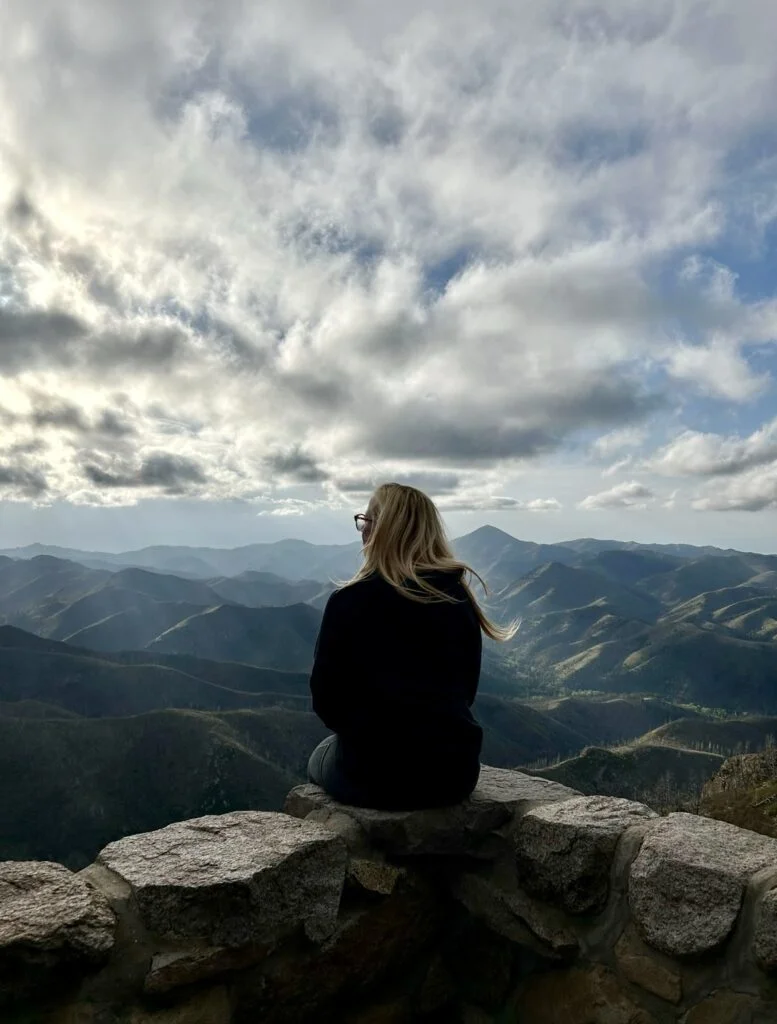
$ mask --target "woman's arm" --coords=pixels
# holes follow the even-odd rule
[[[353,699],[353,648],[356,630],[350,614],[352,604],[342,591],[335,591],[328,599],[323,616],[316,645],[310,682],[313,710],[329,729],[336,733],[346,732],[353,719],[354,712]]]

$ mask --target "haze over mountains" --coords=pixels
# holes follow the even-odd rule
[[[310,711],[307,677],[323,605],[336,582],[350,576],[359,562],[359,544],[319,546],[292,540],[231,550],[159,547],[120,554],[34,547],[0,553],[0,778],[19,780],[0,808],[0,856],[52,857],[76,865],[88,861],[103,842],[177,818],[240,806],[277,807],[289,786],[302,777],[308,753],[326,731]],[[485,729],[484,761],[501,766],[528,766],[590,792],[618,792],[667,806],[693,802],[727,755],[767,747],[777,730],[777,629],[777,556],[688,547],[628,544],[587,539],[549,546],[520,541],[490,526],[455,541],[456,552],[486,578],[491,611],[501,619],[521,617],[521,630],[510,645],[487,644],[476,711]]]

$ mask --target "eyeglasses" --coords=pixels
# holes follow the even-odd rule
[[[367,516],[364,514],[358,514],[354,516],[355,527],[360,533],[364,531],[368,523],[373,522],[372,518]]]

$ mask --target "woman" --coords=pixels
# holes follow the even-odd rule
[[[506,640],[516,631],[493,625],[476,602],[466,578],[478,575],[452,555],[438,511],[432,501],[418,489],[391,482],[376,488],[365,514],[354,517],[363,539],[364,563],[353,579],[330,596],[323,615],[310,682],[314,711],[334,733],[313,751],[308,767],[308,777],[342,803],[394,810],[451,805],[471,794],[479,778],[482,731],[471,711],[479,680],[483,633],[495,640]]]

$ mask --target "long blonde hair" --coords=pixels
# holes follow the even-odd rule
[[[457,599],[434,586],[423,575],[433,571],[459,571],[462,575],[462,583],[472,603],[483,633],[495,641],[507,641],[517,633],[517,622],[503,627],[491,621],[477,602],[470,585],[472,578],[477,579],[487,595],[486,583],[470,566],[455,557],[451,549],[440,514],[432,500],[423,492],[413,487],[392,482],[379,485],[370,500],[371,527],[364,549],[364,562],[354,577],[344,585],[352,585],[376,572],[408,599],[423,603],[446,601],[454,604]]]

